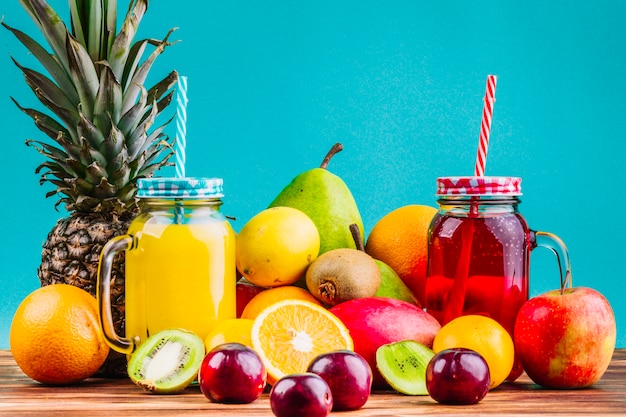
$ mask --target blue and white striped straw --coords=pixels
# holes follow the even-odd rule
[[[187,94],[187,76],[181,76],[178,83],[177,98],[177,115],[176,120],[177,132],[175,142],[176,175],[177,178],[185,178],[186,148],[186,133],[187,111],[187,105],[188,101]]]

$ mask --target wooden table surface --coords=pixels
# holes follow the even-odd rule
[[[73,387],[46,387],[31,380],[22,373],[8,351],[0,351],[0,416],[30,415],[35,416],[129,416],[198,416],[202,415],[231,416],[272,416],[267,393],[251,404],[241,405],[214,404],[208,401],[196,386],[189,387],[184,393],[176,395],[153,395],[145,393],[126,379],[90,379]],[[406,396],[391,392],[375,392],[362,409],[350,412],[336,412],[331,415],[344,416],[448,416],[471,415],[549,416],[577,416],[626,415],[626,349],[616,351],[612,362],[607,372],[599,382],[591,388],[579,390],[549,390],[541,388],[534,384],[524,375],[513,384],[505,384],[490,392],[481,403],[471,406],[445,406],[438,404],[428,396]]]

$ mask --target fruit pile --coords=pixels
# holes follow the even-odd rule
[[[219,323],[205,339],[182,329],[168,329],[153,335],[134,352],[128,363],[129,378],[151,393],[179,392],[195,379],[209,400],[221,402],[253,402],[269,382],[271,410],[277,415],[326,415],[330,410],[355,409],[364,405],[372,388],[392,388],[406,395],[431,395],[438,403],[475,404],[509,376],[516,356],[531,379],[546,387],[573,388],[591,385],[605,373],[615,345],[615,319],[606,299],[590,288],[566,288],[531,299],[519,311],[513,339],[494,319],[476,315],[462,316],[442,325],[421,308],[427,267],[427,233],[436,208],[422,205],[403,206],[383,216],[366,237],[357,204],[343,180],[327,170],[330,159],[342,148],[336,144],[319,167],[299,174],[269,205],[242,228],[237,239],[236,266],[239,272],[237,318]],[[99,326],[97,303],[86,291],[95,291],[98,251],[111,238],[124,232],[138,212],[136,182],[166,166],[175,146],[156,119],[170,105],[178,75],[175,70],[152,86],[145,84],[154,61],[170,44],[171,29],[162,40],[134,40],[135,31],[148,8],[148,0],[131,1],[118,32],[116,2],[70,0],[70,21],[67,25],[45,0],[21,0],[52,52],[23,32],[2,23],[44,67],[48,75],[15,62],[44,110],[16,106],[33,120],[46,141],[27,140],[45,159],[37,169],[41,182],[55,186],[46,196],[57,196],[70,215],[58,222],[45,241],[38,275],[44,287],[31,293],[16,310],[10,333],[10,344],[14,359],[27,376],[44,384],[73,385],[98,372],[110,352]],[[113,317],[117,330],[122,328],[124,314],[123,264],[119,261],[113,265],[115,275]]]
[[[590,288],[573,288],[566,280],[559,289],[528,300],[519,313],[513,337],[495,319],[476,314],[460,316],[443,325],[422,308],[420,289],[426,277],[428,228],[437,209],[423,205],[406,205],[387,214],[374,226],[364,243],[364,228],[355,200],[343,180],[326,169],[331,157],[342,149],[339,143],[332,148],[320,166],[296,176],[268,206],[250,219],[241,229],[237,237],[236,265],[238,273],[236,318],[219,322],[205,339],[183,329],[168,329],[151,336],[129,357],[128,374],[137,385],[152,393],[177,393],[196,380],[202,392],[210,401],[224,403],[251,403],[268,387],[271,410],[276,416],[306,415],[325,416],[333,410],[356,410],[364,405],[373,389],[392,389],[406,395],[428,395],[443,404],[475,404],[508,379],[517,357],[532,380],[545,387],[578,388],[595,384],[606,370],[614,350],[616,333],[615,317],[605,297]],[[28,376],[45,384],[73,384],[93,375],[105,360],[108,350],[98,326],[96,303],[85,291],[63,284],[36,289],[18,308],[11,329],[11,348],[17,363]]]

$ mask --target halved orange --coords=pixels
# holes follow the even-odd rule
[[[273,304],[261,311],[254,321],[251,334],[252,345],[263,361],[267,370],[269,384],[273,385],[277,380],[286,375],[305,372],[311,361],[320,354],[338,350],[353,350],[353,342],[348,330],[338,317],[323,307],[309,301],[292,299],[288,299]]]
[[[309,301],[321,305],[321,303],[307,290],[296,286],[288,285],[268,289],[257,294],[248,302],[241,314],[241,318],[254,320],[262,310],[275,303],[281,301],[288,299],[296,299]]]

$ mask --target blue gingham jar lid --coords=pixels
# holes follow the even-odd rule
[[[188,198],[192,199],[197,198],[221,198],[224,196],[223,189],[223,178],[154,178],[142,178],[137,181],[138,190],[137,197],[142,198],[170,198],[183,199]]]

